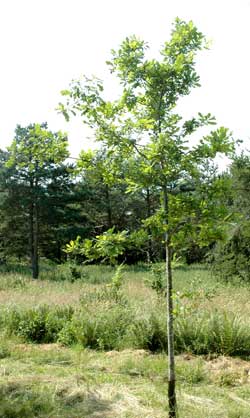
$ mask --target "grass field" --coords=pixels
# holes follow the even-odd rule
[[[1,327],[0,352],[0,376],[1,382],[0,417],[25,418],[39,417],[152,418],[163,418],[167,416],[167,361],[165,352],[154,341],[153,350],[148,349],[148,338],[153,329],[155,338],[162,338],[164,319],[154,322],[149,331],[149,322],[142,322],[154,312],[161,318],[165,317],[164,299],[148,286],[152,274],[146,266],[125,267],[120,299],[115,299],[108,286],[114,273],[109,266],[85,266],[77,280],[69,276],[65,267],[55,269],[44,266],[40,280],[32,281],[24,268],[12,273],[3,268],[0,275]],[[190,268],[179,268],[175,270],[175,295],[178,354],[177,359],[177,390],[180,418],[245,418],[250,417],[250,364],[247,351],[250,346],[250,287],[241,283],[221,283],[204,267],[194,266]],[[56,341],[59,334],[68,338],[70,334],[62,330],[64,318],[57,314],[58,323],[52,320],[55,307],[63,309],[69,306],[74,312],[69,322],[77,327],[87,321],[88,327],[67,345]],[[145,336],[141,340],[137,334],[122,334],[123,344],[119,346],[120,335],[115,327],[116,322],[131,312],[136,321],[136,330]],[[44,334],[39,333],[44,326],[41,315],[38,320],[34,314],[40,307],[46,306],[46,314],[53,312],[46,323],[50,333]],[[33,343],[43,335],[55,342],[38,344]],[[107,342],[110,338],[115,346],[109,349]],[[190,339],[198,338],[195,346],[190,343]],[[210,321],[202,329],[201,322]],[[122,322],[117,325],[123,327],[126,322]],[[195,351],[203,353],[198,356]]]

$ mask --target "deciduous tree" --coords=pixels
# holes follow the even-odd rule
[[[199,77],[195,70],[195,58],[198,51],[206,47],[205,38],[191,22],[187,23],[177,19],[174,25],[170,41],[165,43],[161,51],[161,59],[147,59],[147,43],[133,36],[125,39],[117,51],[112,51],[112,59],[108,62],[111,72],[118,77],[122,88],[122,95],[114,102],[106,101],[103,92],[103,83],[98,79],[86,79],[73,82],[68,90],[63,91],[66,102],[59,105],[60,110],[68,119],[71,113],[80,113],[84,122],[95,129],[96,139],[102,142],[105,146],[112,164],[113,175],[118,177],[120,160],[137,161],[136,170],[131,170],[126,177],[129,189],[145,189],[145,178],[150,179],[150,186],[161,192],[161,204],[157,211],[144,222],[145,225],[162,233],[166,256],[168,340],[169,374],[168,383],[169,417],[175,418],[177,413],[175,386],[173,285],[171,263],[173,246],[176,240],[192,231],[193,221],[200,212],[200,223],[196,230],[201,238],[213,233],[219,220],[222,221],[225,212],[219,208],[211,218],[210,203],[205,192],[199,200],[193,192],[199,186],[204,162],[208,163],[214,159],[218,153],[230,154],[234,147],[229,131],[225,127],[216,128],[204,136],[193,147],[189,143],[190,135],[202,127],[215,124],[215,119],[210,113],[205,115],[200,113],[189,120],[184,121],[175,109],[180,98],[189,94],[192,89],[199,86]]]

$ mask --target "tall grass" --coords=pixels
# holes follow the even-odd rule
[[[82,308],[41,306],[37,308],[19,309],[14,308],[2,310],[0,319],[2,328],[6,333],[22,337],[24,341],[29,341],[39,343],[59,342],[66,345],[79,344],[83,347],[105,350],[128,348],[146,349],[152,352],[167,351],[167,340],[166,333],[167,327],[165,315],[161,310],[149,312],[146,316],[134,307],[110,303],[104,303],[94,313],[91,309]],[[207,354],[212,353],[235,356],[248,356],[250,352],[250,326],[242,317],[215,312],[211,315],[207,313],[178,317],[175,321],[175,353],[187,352],[197,354]]]
[[[74,266],[67,264],[59,267],[50,266],[41,273],[48,275],[34,282],[27,275],[6,273],[0,276],[0,289],[4,297],[0,311],[0,327],[3,332],[21,337],[25,341],[41,343],[59,342],[65,345],[79,344],[84,347],[102,350],[129,348],[145,349],[152,352],[167,351],[167,329],[165,300],[148,286],[151,274],[148,266],[125,266],[123,283],[119,291],[119,298],[108,284],[114,274],[114,269],[107,266]],[[175,347],[176,353],[190,352],[196,354],[207,354],[211,353],[240,356],[248,356],[250,352],[250,323],[247,306],[250,295],[249,289],[218,282],[204,267],[195,266],[188,268],[183,266],[175,270]],[[11,297],[11,303],[5,302]],[[230,310],[227,305],[230,299]]]

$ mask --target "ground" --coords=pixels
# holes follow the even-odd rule
[[[80,347],[66,348],[56,344],[45,344],[39,345],[25,344],[9,341],[6,347],[6,357],[1,359],[1,388],[0,417],[44,417],[57,418],[61,417],[130,418],[162,418],[167,416],[166,407],[167,384],[166,380],[167,364],[166,356],[162,354],[153,355],[143,350],[131,350],[104,352],[83,349]],[[244,360],[226,357],[206,358],[185,354],[177,357],[177,368],[178,376],[177,393],[180,417],[191,418],[244,418],[249,417],[250,403],[250,379],[249,375],[250,363]]]
[[[67,347],[59,343],[43,344],[28,343],[18,336],[6,334],[3,321],[0,342],[0,418],[88,418],[167,418],[167,357],[165,352],[151,352],[145,349],[125,349],[106,351],[89,349],[79,344]],[[198,355],[187,351],[176,356],[177,382],[177,393],[179,418],[250,418],[250,362],[247,356],[235,356],[221,355],[214,353]],[[111,269],[103,267],[101,270],[94,266],[90,266],[85,273],[85,279],[74,282],[52,280],[48,272],[44,270],[41,280],[33,281],[23,273],[0,273],[0,295],[1,309],[11,312],[13,308],[25,309],[34,307],[40,304],[77,306],[87,301],[101,314],[101,306],[96,305],[97,299],[87,298],[110,280]],[[249,303],[250,290],[248,284],[236,283],[221,283],[203,267],[194,267],[190,269],[180,269],[175,271],[176,304],[191,310],[211,313],[218,312],[226,315],[233,313],[248,328],[250,310]],[[141,310],[158,303],[158,297],[147,284],[150,275],[147,269],[130,267],[125,273],[124,292]],[[230,339],[235,338],[229,333]]]

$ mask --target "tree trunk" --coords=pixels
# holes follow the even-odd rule
[[[172,278],[171,255],[171,247],[169,239],[166,242],[166,265],[167,287],[167,313],[168,335],[168,359],[169,363],[168,384],[168,390],[169,412],[169,418],[175,418],[177,409],[175,389],[175,368],[174,345],[174,328],[173,305],[173,297]]]
[[[147,262],[151,264],[153,252],[152,245],[151,233],[151,229],[148,225],[147,231],[148,230],[149,239],[148,241],[147,258]],[[150,195],[150,191],[147,187],[146,194],[147,214],[147,218],[150,218],[151,214],[151,202]]]
[[[29,211],[29,238],[30,254],[30,258],[32,273],[33,279],[34,277],[34,267],[35,263],[34,258],[34,211],[33,200],[30,204]],[[30,185],[32,184],[31,182]]]
[[[111,207],[110,194],[109,187],[106,183],[105,188],[106,204],[107,213],[108,227],[109,229],[112,228],[112,211]]]
[[[38,246],[39,226],[39,219],[38,196],[38,181],[37,174],[38,166],[38,162],[36,162],[36,169],[35,186],[34,207],[34,229],[33,227],[34,237],[33,241],[34,243],[34,254],[33,275],[33,279],[37,279],[39,275],[39,271],[38,252]]]
[[[34,229],[33,227],[34,237],[33,241],[34,243],[34,253],[32,269],[33,277],[35,279],[37,279],[39,275],[39,271],[38,252],[38,238],[39,230],[38,211],[38,205],[36,201],[34,209]]]
[[[169,414],[169,418],[176,418],[177,414],[177,406],[175,388],[175,367],[174,344],[174,327],[173,304],[173,289],[172,278],[171,255],[171,241],[168,230],[165,234],[166,265],[167,291],[167,316],[168,350],[168,392]],[[166,227],[168,224],[168,195],[166,187],[163,190],[163,197],[165,217],[165,221]]]
[[[31,199],[29,213],[29,218],[30,228],[29,232],[30,250],[31,266],[33,279],[37,279],[39,274],[38,259],[38,213],[37,190],[38,182],[36,178],[34,186],[34,180],[32,177],[30,180],[30,195]]]

